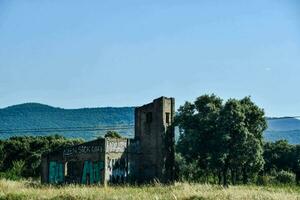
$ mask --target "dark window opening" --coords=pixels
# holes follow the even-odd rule
[[[81,161],[70,161],[65,163],[65,181],[68,183],[80,183],[81,181],[81,176],[83,164]]]
[[[166,123],[168,123],[169,125],[170,121],[170,113],[165,113],[166,115]]]
[[[147,123],[151,123],[152,121],[152,112],[148,112],[147,114],[146,112],[146,121]]]

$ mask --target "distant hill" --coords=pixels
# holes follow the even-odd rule
[[[134,107],[124,107],[116,108],[110,107],[96,108],[66,109],[58,108],[36,103],[27,103],[8,107],[0,110],[0,130],[15,129],[29,129],[52,128],[79,127],[94,127],[122,125],[134,125]],[[90,140],[103,135],[107,131],[93,131],[89,132],[85,131],[77,131],[75,132],[69,131],[57,133],[69,137],[76,138],[80,137],[86,140]],[[16,135],[36,135],[34,134],[43,135],[56,134],[55,132],[33,133],[29,131],[20,133],[16,131],[12,133],[6,133],[2,131],[0,135],[0,139],[4,139]],[[120,133],[131,136],[133,135],[133,130],[121,130]]]
[[[27,103],[23,104],[17,105],[1,109],[0,110],[0,139],[3,139],[18,135],[42,135],[59,134],[69,138],[82,138],[86,140],[90,140],[104,135],[107,131],[96,130],[98,131],[68,131],[58,132],[52,131],[35,133],[31,131],[25,132],[24,131],[20,133],[19,131],[7,132],[1,130],[14,129],[30,129],[53,128],[78,127],[98,127],[109,126],[132,125],[134,124],[134,107],[123,107],[117,108],[113,107],[93,108],[71,109],[67,109],[52,107],[47,105],[35,103]],[[300,144],[300,121],[296,118],[285,117],[283,118],[267,118],[268,124],[268,128],[265,132],[265,140],[270,141],[275,141],[281,139],[286,139],[292,144]],[[118,130],[123,135],[129,137],[133,137],[134,132],[133,128],[126,130]],[[178,139],[178,129],[176,129],[176,135]]]
[[[284,117],[280,118],[267,118],[268,124],[268,128],[265,132],[265,139],[268,141],[274,141],[282,139],[288,140],[289,143],[294,144],[300,144],[300,120],[296,118],[288,117]]]

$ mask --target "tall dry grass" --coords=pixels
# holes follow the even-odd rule
[[[51,186],[43,186],[35,182],[23,181],[18,181],[0,180],[0,199],[12,199],[10,200],[19,199],[50,199],[54,200],[59,199],[71,200],[92,199],[122,200],[131,199],[161,200],[170,199],[177,200],[181,199],[186,200],[197,200],[212,199],[217,200],[234,199],[238,200],[245,199],[266,200],[277,199],[292,200],[300,199],[300,189],[295,186],[289,187],[288,186],[282,187],[269,187],[247,186],[232,186],[228,188],[224,188],[219,186],[197,184],[177,183],[172,186],[155,185],[153,186],[121,186],[109,187],[93,186],[89,187],[85,186],[71,185],[59,187]]]

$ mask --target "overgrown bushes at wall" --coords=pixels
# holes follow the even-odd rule
[[[0,140],[0,176],[4,178],[13,179],[17,179],[21,177],[40,177],[41,154],[69,146],[70,146],[84,142],[82,140],[76,139],[67,139],[64,137],[56,135],[53,136],[39,136],[35,137],[31,136],[15,137],[5,140]]]

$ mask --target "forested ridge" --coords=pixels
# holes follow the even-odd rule
[[[0,109],[0,130],[15,129],[30,129],[53,128],[78,127],[95,127],[108,126],[132,125],[134,122],[134,107],[124,107],[116,108],[112,107],[94,108],[70,109],[64,109],[36,103],[25,103],[27,104],[22,104]],[[68,131],[56,133],[57,132],[40,132],[36,134],[29,131],[20,133],[17,131],[7,133],[1,130],[0,139],[6,139],[13,136],[32,135],[41,135],[39,136],[48,135],[59,134],[69,138],[81,138],[86,140],[90,140],[104,135],[106,131],[75,131],[77,132]],[[132,135],[132,130],[123,130],[121,133],[125,135]]]
[[[1,109],[0,110],[0,130],[13,129],[28,129],[51,128],[80,127],[99,127],[109,125],[130,125],[134,124],[134,107],[121,107],[117,108],[113,107],[93,108],[69,109],[58,108],[36,103],[26,103],[24,104],[16,105]],[[293,118],[275,118],[267,118],[268,128],[264,133],[264,137],[266,141],[286,140],[292,144],[300,144],[300,120]],[[74,132],[70,131],[60,132],[46,132],[34,133],[29,131],[24,133],[17,132],[4,132],[6,131],[0,133],[0,139],[6,139],[13,136],[20,136],[25,135],[38,136],[58,134],[70,138],[81,138],[87,140],[94,139],[105,134],[105,131],[78,131]],[[120,133],[126,136],[133,136],[133,129],[129,130],[122,130]]]

